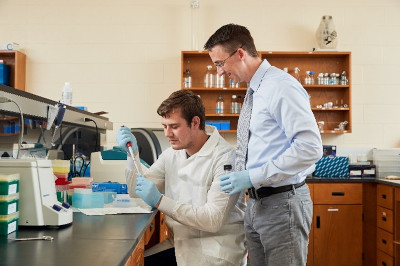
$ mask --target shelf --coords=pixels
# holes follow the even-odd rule
[[[192,87],[190,88],[183,88],[184,90],[201,91],[247,91],[247,88],[228,88],[212,88],[196,87]]]
[[[306,70],[315,71],[315,82],[317,82],[317,77],[318,73],[336,73],[340,74],[345,70],[349,85],[323,85],[315,84],[311,85],[301,84],[310,96],[310,106],[317,121],[324,121],[325,125],[325,130],[320,133],[325,134],[340,134],[352,132],[351,109],[352,105],[351,94],[351,52],[313,52],[259,51],[260,57],[269,61],[271,65],[281,69],[287,67],[289,74],[293,75],[295,66],[300,69],[300,80],[304,81]],[[212,65],[215,74],[216,69],[211,60],[207,51],[181,51],[181,83],[182,89],[191,90],[200,96],[203,102],[207,113],[205,117],[225,120],[229,120],[230,124],[231,130],[222,132],[236,132],[239,114],[232,114],[228,113],[220,114],[215,113],[215,104],[219,95],[223,95],[225,110],[230,111],[231,95],[239,95],[242,103],[247,90],[247,83],[240,83],[238,88],[205,88],[203,83],[207,65]],[[183,88],[184,74],[186,69],[190,69],[190,73],[192,78],[192,88]],[[346,104],[349,107],[343,108],[316,108],[316,106],[324,105],[326,103],[331,103],[335,106],[342,106]],[[346,130],[336,131],[333,129],[338,127],[338,124],[345,121],[349,122],[347,123]],[[225,86],[229,85],[229,80],[225,80]]]
[[[239,117],[240,114],[223,113],[222,114],[216,113],[206,113],[205,116],[208,117]]]
[[[0,137],[11,136],[15,136],[21,134],[19,132],[17,133],[6,133],[8,134],[4,133],[0,133]]]
[[[23,113],[24,117],[46,121],[47,117],[47,112],[48,106],[53,106],[58,102],[38,96],[33,94],[0,84],[0,97],[5,97],[18,103]],[[84,111],[67,105],[63,120],[63,124],[68,125],[93,128],[95,127],[94,123],[89,123],[84,121],[84,118],[89,118],[95,121],[100,132],[104,132],[107,130],[113,130],[113,124],[107,118]],[[19,116],[19,111],[15,103],[0,103],[0,113],[6,115],[15,116]]]
[[[0,50],[0,59],[4,60],[4,63],[10,67],[10,87],[16,88],[16,89],[24,91],[25,89],[25,84],[26,62],[26,55],[21,52],[17,51],[14,51]]]
[[[348,89],[349,87],[349,85],[310,85],[302,84],[302,86],[306,89],[311,88],[309,89],[314,88],[319,89],[317,88],[323,89],[327,88],[332,89]]]
[[[351,109],[349,108],[319,108],[313,107],[312,110],[315,111],[348,111]]]

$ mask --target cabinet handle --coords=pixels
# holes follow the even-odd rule
[[[386,222],[387,218],[386,220],[386,217],[382,217],[382,221]]]
[[[320,218],[318,215],[316,218],[316,227],[319,228],[320,228]]]
[[[383,244],[386,244],[388,242],[384,239],[381,240]]]
[[[345,192],[332,192],[332,196],[344,196],[345,194]]]
[[[382,266],[386,266],[386,263],[382,261]]]
[[[394,244],[399,245],[400,245],[400,241],[393,241]]]
[[[336,208],[335,209],[333,208],[329,208],[328,211],[331,212],[335,211],[336,212],[340,210]]]
[[[386,196],[386,194],[382,194],[382,198],[384,199],[388,198]]]

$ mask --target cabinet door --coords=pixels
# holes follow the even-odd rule
[[[334,266],[341,265],[351,265],[353,266],[362,265],[362,205],[314,205],[314,219],[313,223],[314,245],[314,265],[330,265]]]

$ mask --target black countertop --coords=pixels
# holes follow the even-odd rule
[[[67,265],[124,265],[155,216],[157,211],[150,214],[129,214],[94,216],[90,216],[80,213],[73,213],[73,224],[59,227],[19,227],[17,232],[12,233],[7,236],[0,236],[0,265],[10,265],[51,266],[56,265],[60,266]],[[13,237],[21,238],[26,237],[40,237],[44,235],[49,235],[54,237],[53,241],[36,240],[32,241],[17,241],[6,239]]]

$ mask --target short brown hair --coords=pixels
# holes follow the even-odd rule
[[[174,92],[165,100],[160,105],[157,110],[158,115],[162,117],[166,117],[169,113],[175,109],[181,109],[182,117],[186,120],[188,125],[190,126],[194,116],[198,116],[200,119],[200,129],[205,131],[205,108],[202,101],[200,97],[189,90],[179,90]]]
[[[219,28],[208,40],[204,45],[204,49],[210,51],[215,45],[220,45],[224,48],[227,53],[231,53],[240,47],[247,52],[250,56],[255,57],[259,56],[255,46],[254,41],[249,31],[246,27],[240,25],[232,24],[228,24]]]

